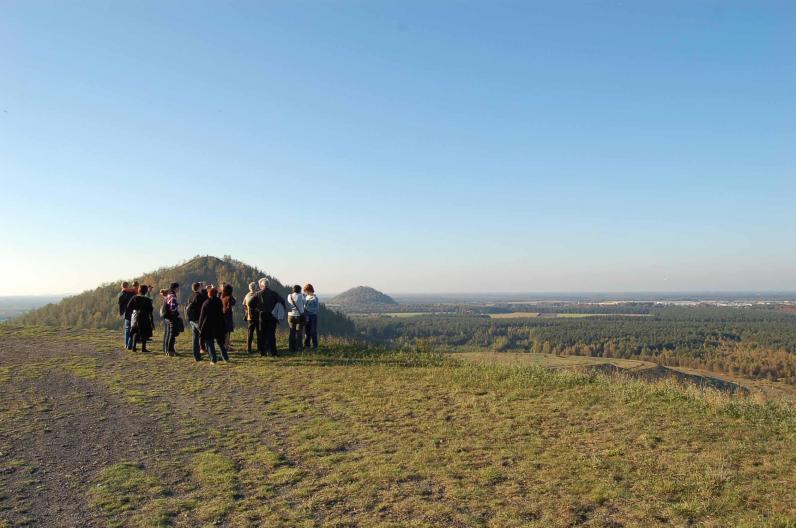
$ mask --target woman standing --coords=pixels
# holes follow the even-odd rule
[[[304,295],[301,293],[302,289],[300,285],[295,285],[292,292],[287,299],[288,321],[290,330],[289,337],[289,350],[292,352],[297,352],[301,350],[302,344],[301,333],[304,327],[305,321],[304,310],[305,312],[304,301]]]
[[[136,352],[136,345],[139,340],[142,344],[142,352],[147,353],[146,342],[152,337],[154,324],[153,317],[153,305],[152,300],[147,295],[149,286],[143,285],[139,289],[139,293],[130,300],[126,310],[126,317],[129,312],[131,323],[131,331],[130,340],[132,344],[132,350]]]
[[[225,322],[226,332],[224,338],[224,344],[227,349],[231,349],[231,334],[234,329],[233,311],[232,308],[236,305],[236,300],[233,296],[233,287],[229,284],[224,284],[221,297]]]
[[[314,350],[318,348],[318,324],[319,300],[315,293],[313,285],[308,283],[304,286],[303,290],[305,295],[304,303],[306,319],[305,328],[305,337],[304,346],[309,348],[310,344]]]
[[[163,298],[163,305],[161,309],[161,314],[164,325],[163,352],[170,357],[176,355],[175,346],[176,338],[179,332],[178,324],[179,314],[177,295],[179,284],[175,282],[170,285],[169,290],[161,291]]]
[[[208,300],[205,301],[202,307],[199,318],[199,325],[202,350],[206,351],[209,354],[211,363],[216,365],[217,359],[215,351],[216,342],[221,350],[222,358],[225,362],[230,361],[223,341],[226,333],[226,325],[222,301],[218,297],[218,291],[214,286],[208,290]]]

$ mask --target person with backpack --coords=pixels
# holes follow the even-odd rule
[[[231,334],[234,329],[233,308],[236,304],[236,300],[233,296],[233,286],[230,284],[224,283],[222,289],[221,298],[225,320],[226,331],[224,339],[224,343],[227,350],[231,350]]]
[[[180,331],[179,308],[179,304],[177,299],[178,283],[174,282],[170,286],[168,290],[162,291],[163,301],[160,312],[164,324],[163,353],[169,356],[176,356],[175,346],[176,338]]]
[[[292,293],[288,294],[287,302],[289,331],[289,350],[292,352],[299,352],[302,347],[302,333],[306,321],[304,301],[304,296],[301,292],[303,288],[299,285],[294,285]]]
[[[247,353],[252,354],[252,346],[253,342],[259,347],[258,320],[254,309],[250,308],[250,304],[256,295],[257,285],[254,281],[248,284],[249,291],[245,296],[243,300],[243,307],[244,315],[247,326]],[[256,332],[258,333],[257,339],[255,342],[254,337]]]
[[[318,314],[320,305],[319,300],[315,293],[313,285],[308,283],[304,286],[303,290],[305,295],[304,303],[306,320],[305,327],[305,337],[304,346],[309,347],[312,345],[313,350],[318,348]]]
[[[130,342],[130,320],[125,316],[127,307],[131,299],[135,296],[136,292],[135,289],[129,287],[129,283],[125,280],[121,286],[121,290],[117,298],[119,314],[123,319],[124,325],[124,348],[127,349],[131,348]]]
[[[202,285],[199,281],[192,284],[192,293],[185,307],[185,315],[191,329],[192,339],[192,351],[195,361],[201,361],[201,342],[199,324],[199,319],[202,307],[204,303],[208,298],[206,289],[202,288]]]
[[[223,341],[226,333],[226,325],[223,310],[223,303],[217,296],[218,290],[213,287],[208,290],[208,299],[203,303],[200,314],[199,323],[201,342],[202,349],[208,353],[212,364],[217,364],[217,358],[214,345],[218,344],[224,362],[228,362],[229,358]]]
[[[148,286],[142,284],[138,290],[138,294],[131,299],[126,309],[125,318],[131,320],[131,334],[130,339],[131,345],[130,349],[135,352],[137,342],[142,342],[142,352],[147,353],[146,342],[152,337],[154,325],[152,299],[147,296],[148,292]]]
[[[286,309],[285,299],[275,291],[269,288],[269,282],[267,278],[261,278],[259,281],[260,290],[255,296],[250,305],[250,309],[254,307],[258,318],[259,328],[258,327],[259,348],[261,357],[270,354],[277,357],[276,336],[277,325],[280,320],[284,320]]]

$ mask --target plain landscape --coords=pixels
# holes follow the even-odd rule
[[[796,413],[793,361],[796,314],[787,294],[751,300],[742,298],[627,300],[538,298],[506,303],[480,298],[395,299],[365,286],[329,299],[321,348],[269,358],[245,354],[243,330],[233,333],[232,363],[213,366],[191,360],[188,334],[178,338],[178,358],[122,350],[119,318],[113,314],[116,285],[107,285],[40,308],[0,325],[0,381],[5,405],[0,422],[0,517],[7,526],[590,526],[793,526],[796,521]],[[160,283],[175,277],[187,282],[198,276],[233,283],[238,290],[261,271],[229,258],[197,257],[177,266],[142,275],[139,280]],[[285,331],[280,329],[280,349],[285,351]]]

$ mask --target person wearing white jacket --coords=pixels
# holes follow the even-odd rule
[[[293,292],[289,294],[286,300],[288,312],[288,322],[290,330],[289,337],[289,348],[291,352],[297,352],[301,350],[302,346],[302,335],[304,326],[306,321],[305,310],[304,295],[301,293],[302,289],[300,285],[293,286]]]

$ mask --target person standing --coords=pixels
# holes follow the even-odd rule
[[[199,281],[192,284],[192,293],[185,308],[186,318],[191,329],[192,339],[192,350],[195,361],[201,361],[201,344],[200,331],[198,322],[203,304],[208,299],[207,290],[202,288],[202,285]]]
[[[152,299],[147,296],[148,288],[145,284],[139,287],[138,294],[131,299],[126,310],[125,317],[130,319],[131,323],[131,334],[130,338],[132,351],[136,351],[136,345],[139,340],[142,344],[142,352],[147,353],[146,342],[152,337],[154,325]]]
[[[312,346],[313,350],[318,348],[318,314],[320,305],[319,300],[315,293],[313,285],[308,283],[304,286],[303,290],[305,295],[304,304],[306,320],[305,327],[305,337],[304,346],[308,347]]]
[[[294,285],[292,293],[288,294],[287,303],[287,309],[289,310],[288,321],[290,331],[289,336],[289,348],[291,352],[299,352],[302,347],[302,332],[304,328],[305,320],[304,309],[304,296],[301,292],[303,288],[299,285]]]
[[[117,299],[118,304],[119,314],[123,319],[124,325],[124,348],[127,349],[131,348],[130,342],[130,321],[126,316],[126,310],[130,301],[136,294],[135,290],[129,287],[129,283],[126,281],[121,284],[122,287]]]
[[[247,353],[252,354],[252,345],[254,341],[259,349],[259,332],[257,332],[258,322],[256,310],[249,307],[256,294],[257,286],[256,282],[251,282],[248,286],[249,291],[245,296],[243,302],[243,307],[245,319],[247,326]],[[258,333],[257,339],[255,342],[254,340],[255,331]]]
[[[177,299],[178,283],[175,282],[170,285],[169,289],[164,292],[163,305],[161,311],[164,325],[163,352],[170,357],[176,355],[175,347],[176,337],[179,332],[178,324],[179,314],[179,304]]]
[[[226,327],[222,301],[217,297],[218,291],[215,287],[208,289],[208,298],[204,303],[201,310],[199,320],[199,325],[202,348],[207,351],[212,364],[217,364],[217,358],[214,345],[218,344],[221,351],[222,359],[227,363],[229,359],[226,348],[224,344],[224,338],[226,331]]]
[[[273,314],[274,308],[279,304],[285,311],[287,310],[284,298],[275,291],[269,288],[269,282],[267,278],[261,278],[259,281],[260,290],[250,304],[250,309],[254,304],[256,311],[259,325],[258,332],[258,338],[260,339],[259,348],[261,356],[270,355],[277,356],[276,337],[276,329],[279,321]]]
[[[233,308],[236,304],[236,300],[232,294],[233,292],[233,285],[225,283],[222,289],[222,293],[221,298],[223,307],[223,311],[225,319],[226,332],[224,338],[225,347],[229,350],[231,350],[231,334],[234,329]]]

